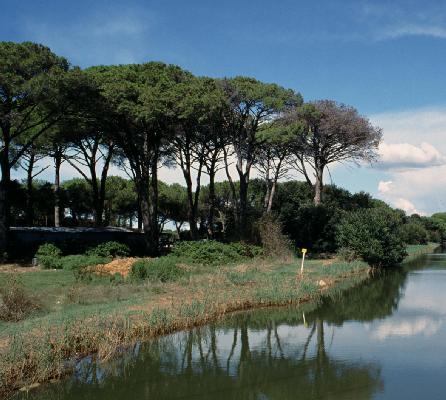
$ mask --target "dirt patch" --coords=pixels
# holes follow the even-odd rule
[[[29,264],[7,263],[9,264],[1,264],[0,267],[0,273],[21,273],[34,272],[41,271],[41,269],[42,268],[30,266],[32,265],[30,264]]]
[[[239,264],[241,265],[237,265],[234,269],[235,272],[244,273],[245,273],[251,270],[256,268],[254,265],[250,264]]]
[[[119,258],[121,259],[116,259],[111,262],[107,264],[103,264],[95,266],[94,269],[98,274],[104,274],[113,275],[117,273],[121,274],[123,277],[127,277],[129,273],[132,266],[137,259],[138,258]]]

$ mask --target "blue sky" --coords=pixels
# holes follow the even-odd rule
[[[85,67],[97,64],[127,63],[159,60],[177,64],[198,75],[219,76],[249,75],[265,81],[275,82],[301,92],[306,100],[330,98],[352,105],[384,129],[384,146],[381,150],[383,162],[375,169],[334,167],[332,173],[335,183],[355,191],[364,189],[408,211],[433,212],[446,207],[442,202],[446,191],[437,187],[441,181],[446,189],[446,177],[445,163],[446,146],[443,139],[446,133],[446,5],[440,1],[323,1],[315,2],[286,0],[279,2],[262,1],[252,2],[227,1],[218,3],[209,1],[77,1],[24,0],[3,3],[0,18],[0,40],[22,41],[29,40],[44,43],[57,53],[66,56],[73,64]],[[170,170],[168,179],[175,179]]]

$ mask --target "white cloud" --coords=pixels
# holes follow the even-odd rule
[[[444,6],[430,3],[423,4],[421,9],[419,2],[404,2],[400,4],[390,3],[383,4],[366,2],[368,3],[360,3],[357,8],[358,12],[357,16],[364,29],[368,29],[368,36],[377,41],[390,40],[407,37],[412,37],[416,36],[442,39],[446,39],[446,15]]]
[[[378,185],[378,192],[381,193],[387,193],[391,191],[392,190],[392,186],[393,182],[391,181],[380,181]]]
[[[421,317],[409,320],[393,321],[392,320],[380,323],[378,325],[373,331],[371,337],[381,341],[393,336],[408,337],[418,335],[431,336],[438,332],[442,324],[442,321],[437,321],[427,317]]]
[[[412,202],[407,199],[403,198],[397,198],[393,200],[393,202],[394,206],[406,212],[406,214],[410,215],[415,214],[424,215],[424,212],[417,210]]]
[[[375,166],[387,173],[378,184],[377,188],[378,196],[393,205],[403,209],[409,213],[417,212],[423,214],[428,214],[446,209],[446,166],[445,162],[446,146],[446,107],[433,107],[402,111],[377,114],[370,117],[372,123],[382,128],[384,133],[384,140],[379,150],[382,162]]]
[[[384,141],[388,143],[399,143],[403,142],[417,144],[421,141],[431,143],[437,147],[439,151],[446,152],[446,142],[444,139],[446,136],[446,106],[440,107],[433,107],[393,112],[381,113],[370,116],[371,121],[382,128],[384,132]]]
[[[404,211],[409,215],[416,214],[424,215],[425,213],[423,211],[419,211],[411,201],[405,198],[398,197],[397,193],[398,193],[395,189],[393,181],[380,181],[378,185],[378,191],[382,198],[383,198],[390,203],[395,207]]]
[[[395,39],[403,37],[412,36],[421,36],[437,38],[442,39],[446,39],[446,28],[441,26],[419,25],[402,25],[400,26],[396,26],[385,29],[377,34],[377,39],[381,40],[390,39]]]
[[[389,144],[385,142],[382,142],[379,147],[379,153],[380,159],[376,166],[383,168],[392,168],[396,169],[413,168],[422,168],[430,166],[436,166],[446,164],[446,158],[432,145],[430,143],[424,142],[419,146],[407,143],[401,143]]]

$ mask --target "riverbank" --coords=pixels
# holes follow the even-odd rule
[[[413,245],[407,246],[407,255],[404,261],[403,260],[403,264],[410,262],[415,259],[426,254],[432,253],[439,249],[441,245],[437,243],[429,243],[425,245]]]
[[[206,323],[233,311],[277,305],[297,304],[316,300],[323,295],[335,295],[364,281],[369,277],[370,268],[363,262],[346,263],[333,260],[308,260],[303,277],[298,276],[299,260],[282,261],[274,260],[255,260],[245,264],[221,267],[197,268],[175,283],[139,284],[98,280],[90,283],[78,283],[68,271],[48,271],[30,270],[22,273],[21,277],[26,287],[37,297],[44,296],[47,300],[44,309],[24,321],[15,323],[4,323],[0,325],[0,390],[5,394],[21,387],[32,387],[40,382],[56,379],[69,372],[75,366],[75,361],[86,354],[97,353],[99,358],[106,359],[115,355],[129,343]],[[409,251],[411,258],[434,251],[435,247],[429,244]]]

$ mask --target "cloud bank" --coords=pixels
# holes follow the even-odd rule
[[[379,197],[396,207],[403,209],[408,213],[430,214],[446,209],[446,139],[446,107],[435,107],[391,113],[378,114],[371,117],[373,123],[383,128],[384,140],[379,149],[380,160],[375,167],[380,169],[385,175],[378,184],[377,191]]]
[[[419,146],[408,143],[401,143],[389,144],[385,142],[382,142],[379,147],[379,162],[377,163],[377,167],[385,169],[397,169],[420,168],[424,168],[432,166],[437,166],[446,164],[446,157],[441,154],[439,150],[430,143],[424,142]]]

